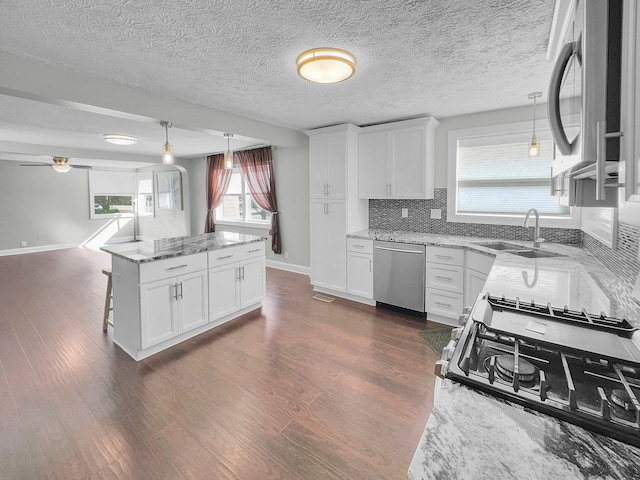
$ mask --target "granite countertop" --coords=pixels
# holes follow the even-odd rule
[[[614,479],[627,480],[640,478],[640,449],[592,432],[555,418],[482,393],[450,380],[443,380],[438,399],[430,416],[408,472],[409,480],[443,479],[504,480],[511,479],[526,480],[555,479]]]
[[[550,416],[520,406],[446,379],[442,383],[439,396],[414,455],[408,474],[410,480],[443,479],[603,479],[623,479],[640,478],[640,449],[592,432]],[[348,235],[356,238],[461,248],[493,256],[495,261],[483,290],[493,295],[551,304],[624,318],[640,328],[640,308],[618,278],[582,247],[544,242],[541,248],[563,256],[530,259],[491,249],[475,244],[501,240],[531,248],[533,242],[379,230],[365,230]]]
[[[136,263],[142,263],[169,258],[215,250],[257,242],[266,241],[265,237],[229,232],[214,232],[190,236],[169,238],[149,241],[141,241],[107,244],[101,247],[101,250],[126,260]]]
[[[551,243],[543,243],[541,248],[563,256],[531,259],[487,248],[476,244],[497,241],[503,241],[532,248],[532,241],[510,240],[382,230],[365,230],[348,234],[348,237],[466,249],[495,257],[495,262],[483,290],[495,296],[518,297],[524,301],[549,302],[555,306],[567,306],[571,309],[585,309],[591,313],[604,313],[611,316],[625,318],[640,328],[640,303],[636,302],[620,280],[588,252],[580,246]]]

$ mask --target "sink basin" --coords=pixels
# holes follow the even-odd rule
[[[545,250],[528,249],[524,250],[513,250],[506,252],[523,257],[530,258],[534,258],[557,257],[564,257],[565,255],[552,252]]]
[[[526,250],[529,248],[524,246],[510,243],[506,242],[475,242],[476,245],[488,248],[495,250]]]

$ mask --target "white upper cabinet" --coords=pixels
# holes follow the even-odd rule
[[[434,139],[435,129],[439,123],[433,118],[422,118],[373,126],[362,128],[359,135],[359,199],[424,199],[433,198],[434,182]]]
[[[347,175],[346,169],[348,152],[347,137],[343,131],[327,132],[323,135],[314,135],[309,138],[310,172],[310,193],[312,198],[345,198]]]

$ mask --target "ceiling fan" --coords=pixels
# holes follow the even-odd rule
[[[94,167],[82,165],[73,165],[69,164],[69,159],[66,157],[59,157],[55,156],[52,157],[53,163],[34,163],[22,164],[19,166],[35,166],[39,167],[41,166],[45,166],[53,168],[56,172],[60,173],[64,173],[68,172],[72,168],[87,169],[91,169]]]

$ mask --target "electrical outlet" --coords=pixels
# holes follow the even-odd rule
[[[433,219],[440,219],[442,218],[441,209],[431,209],[430,214],[430,218]]]
[[[401,214],[402,218],[407,218],[408,216],[408,208],[402,208],[401,210]]]
[[[289,256],[288,252],[285,251],[284,254],[284,258],[287,259],[289,258]]]
[[[21,247],[25,247],[27,246],[27,242],[25,241],[21,241],[20,243]]]

